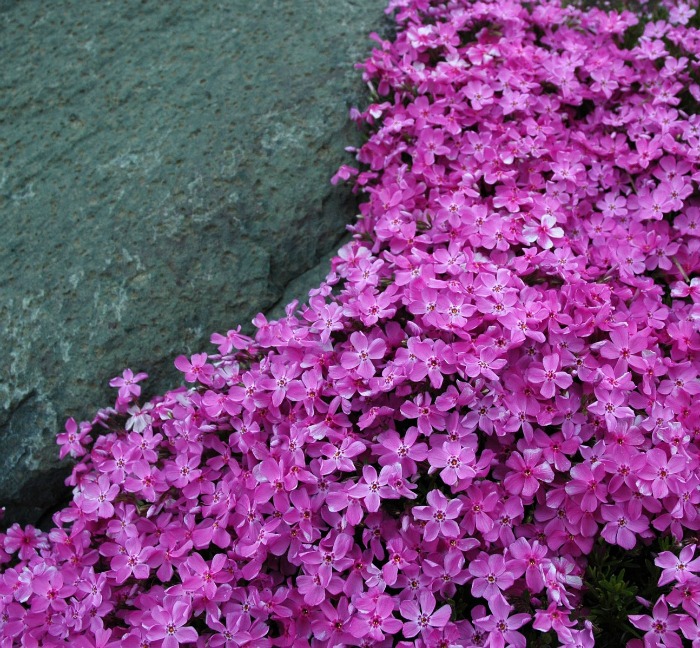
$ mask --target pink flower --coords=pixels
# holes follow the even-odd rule
[[[602,537],[612,544],[617,544],[626,549],[632,549],[636,543],[636,534],[646,531],[649,527],[648,518],[642,514],[633,515],[624,507],[619,504],[614,504],[610,505],[604,505],[601,509],[601,516],[607,523],[601,532]]]
[[[465,559],[461,550],[459,551],[450,551],[444,557],[441,564],[426,559],[423,564],[423,570],[426,575],[434,579],[431,587],[438,586],[437,590],[443,597],[452,598],[456,592],[456,585],[462,585],[470,579],[470,573],[464,566]]]
[[[388,559],[382,568],[382,574],[387,585],[395,585],[399,570],[403,570],[411,565],[417,557],[417,553],[406,546],[404,541],[399,537],[390,540],[387,544]]]
[[[692,574],[700,572],[700,558],[693,559],[696,548],[696,544],[684,546],[677,558],[671,551],[666,551],[659,554],[655,560],[655,564],[663,569],[663,571],[659,579],[658,585],[661,586],[673,581],[683,583],[692,577]]]
[[[615,391],[606,391],[598,387],[595,390],[596,401],[588,406],[588,411],[603,416],[608,426],[613,427],[617,425],[617,421],[623,419],[631,419],[635,416],[633,410],[625,404],[627,400],[623,394]]]
[[[481,350],[478,359],[471,355],[467,356],[464,360],[466,376],[475,377],[481,375],[490,380],[498,380],[498,375],[494,372],[501,369],[507,364],[507,360],[502,358],[498,358],[498,353],[493,347],[486,347]]]
[[[253,340],[249,337],[241,333],[241,327],[239,326],[235,329],[227,331],[226,335],[224,336],[218,333],[212,333],[210,340],[212,344],[218,345],[219,354],[220,353],[224,355],[231,353],[234,348],[239,350],[246,349],[253,343]]]
[[[645,632],[644,640],[652,645],[662,645],[675,648],[681,648],[682,644],[682,640],[674,631],[679,628],[679,615],[675,614],[668,614],[668,608],[664,596],[661,596],[654,606],[651,616],[647,615],[629,615],[629,619],[632,624]]]
[[[606,470],[602,464],[598,464],[594,466],[585,463],[575,465],[571,468],[570,472],[572,479],[565,487],[566,493],[570,495],[574,501],[579,502],[582,510],[586,512],[592,512],[596,510],[600,504],[606,501],[607,497],[607,487],[605,483]]]
[[[431,396],[426,393],[419,393],[416,397],[414,401],[405,401],[401,406],[400,410],[401,414],[410,419],[417,419],[418,429],[424,436],[430,436],[434,430],[441,430],[445,429],[445,417],[431,401]]]
[[[325,475],[335,471],[351,472],[355,467],[352,458],[357,456],[365,451],[365,445],[360,441],[352,441],[346,437],[339,445],[330,444],[325,444],[321,450],[326,459],[321,459],[321,474]]]
[[[227,648],[236,648],[247,645],[255,646],[261,648],[267,648],[272,645],[269,639],[264,638],[269,631],[269,627],[261,621],[257,620],[253,621],[249,617],[227,612],[224,618],[225,624],[218,620],[211,620],[211,628],[218,632],[209,639],[209,645],[216,648],[223,646]]]
[[[535,629],[545,632],[554,629],[560,641],[573,637],[573,632],[568,629],[575,625],[574,621],[570,619],[568,609],[560,607],[558,602],[552,602],[546,610],[537,610],[532,624]]]
[[[551,482],[554,478],[554,474],[550,465],[545,461],[541,461],[543,451],[539,449],[525,449],[522,455],[518,452],[512,453],[505,465],[512,469],[504,479],[504,485],[510,493],[528,498],[532,497],[538,489],[541,482]]]
[[[177,369],[184,373],[186,381],[191,382],[199,381],[205,384],[209,384],[209,380],[214,371],[214,367],[207,363],[208,357],[206,353],[193,354],[189,360],[183,355],[177,357],[174,363]]]
[[[488,555],[481,551],[480,557],[469,564],[468,570],[475,578],[472,583],[471,590],[473,596],[482,597],[491,601],[500,596],[502,591],[506,590],[513,585],[515,578],[512,568],[518,563],[511,561],[507,562],[502,555]]]
[[[476,476],[475,465],[475,458],[474,451],[470,448],[463,447],[459,442],[445,442],[440,449],[434,449],[429,453],[428,458],[430,465],[429,474],[441,467],[440,475],[443,481],[449,485],[453,485],[460,481],[463,488],[470,483],[472,478]]]
[[[551,633],[564,648],[593,647],[583,584],[589,554],[600,541],[648,554],[654,540],[669,535],[679,548],[657,556],[664,592],[651,614],[633,616],[641,637],[629,647],[699,644],[700,566],[688,541],[700,532],[700,410],[694,404],[700,388],[700,116],[687,109],[686,94],[699,101],[700,86],[692,80],[700,46],[687,1],[669,8],[667,20],[643,20],[643,34],[630,49],[619,47],[637,18],[629,12],[606,12],[555,3],[389,0],[398,27],[388,40],[373,34],[377,46],[361,67],[373,103],[350,113],[367,135],[363,144],[348,150],[357,161],[334,178],[353,178],[359,214],[323,281],[277,319],[256,315],[254,340],[236,329],[210,337],[218,352],[174,359],[187,384],[135,405],[143,375],[126,370],[110,383],[120,391],[113,404],[79,425],[71,418],[58,438],[61,456],[77,457],[66,483],[74,489],[71,504],[55,512],[49,535],[16,524],[0,535],[0,635],[4,644],[174,648],[178,645],[299,648],[335,646],[525,646],[525,614],[514,615],[510,603],[524,604],[534,616],[527,641],[538,645],[537,632]],[[456,597],[468,582],[472,600],[454,621],[438,601]],[[474,601],[485,596],[491,611]]]
[[[141,393],[141,388],[137,383],[149,377],[148,374],[143,372],[138,373],[134,375],[131,369],[126,368],[123,372],[122,376],[111,379],[109,383],[110,386],[119,388],[118,394],[120,399],[127,401],[131,401],[135,397],[139,397]]]
[[[627,367],[627,363],[633,360],[637,360],[637,355],[643,350],[647,348],[648,337],[642,334],[630,334],[629,326],[626,325],[609,331],[610,340],[603,343],[600,347],[600,354],[605,358],[621,361],[623,369]]]
[[[463,506],[459,500],[448,500],[439,490],[431,490],[427,496],[428,506],[413,506],[413,514],[416,519],[426,521],[424,536],[427,541],[433,540],[440,535],[449,538],[459,537],[459,526],[455,521]]]
[[[399,632],[403,626],[402,622],[393,616],[394,603],[389,595],[379,593],[373,596],[368,595],[358,600],[356,604],[358,611],[351,621],[350,632],[357,639],[368,637],[375,641],[383,641],[386,634],[393,635]]]
[[[552,247],[553,243],[552,239],[561,239],[564,235],[564,230],[560,227],[556,226],[557,222],[555,217],[550,215],[542,216],[538,225],[528,225],[523,228],[523,237],[525,241],[531,243],[536,242],[543,248],[548,249]]]
[[[646,452],[646,464],[637,474],[642,481],[640,487],[642,491],[658,499],[668,496],[670,490],[676,491],[681,482],[680,473],[686,469],[686,462],[680,455],[674,455],[669,458],[664,450],[660,448],[653,448]]]
[[[47,567],[44,565],[34,568],[31,578],[31,588],[34,595],[31,601],[31,612],[42,612],[48,609],[59,611],[64,611],[67,607],[67,599],[74,594],[76,590],[75,586],[66,583],[62,571],[54,567]]]
[[[433,594],[423,589],[418,596],[418,601],[413,600],[409,600],[401,602],[399,607],[401,614],[408,621],[403,624],[403,635],[409,638],[416,636],[419,633],[425,633],[430,627],[443,627],[448,623],[451,613],[450,607],[446,605],[435,611],[436,604],[436,600]]]
[[[194,552],[184,563],[180,569],[182,579],[182,589],[186,592],[194,592],[203,594],[207,598],[214,599],[218,583],[223,583],[231,580],[232,575],[223,570],[227,563],[227,556],[220,553],[215,555],[209,565],[200,554]]]
[[[110,565],[115,577],[117,584],[122,584],[125,580],[131,576],[138,579],[145,579],[149,576],[150,568],[147,562],[156,550],[152,547],[143,547],[141,541],[138,537],[127,538],[123,546],[124,551],[119,553],[112,558]]]
[[[177,648],[182,643],[193,642],[197,640],[198,635],[195,629],[185,625],[190,619],[190,604],[173,596],[166,596],[162,606],[158,606],[149,612],[150,620],[146,622],[148,630],[147,636],[149,640],[161,640],[162,648]]]
[[[349,603],[346,597],[341,597],[336,607],[329,601],[323,601],[319,607],[318,613],[312,621],[312,628],[317,639],[324,641],[329,645],[343,645],[354,641],[351,632],[353,615],[354,609]]]
[[[530,615],[525,613],[510,615],[513,608],[502,596],[496,595],[489,603],[492,614],[475,620],[475,622],[479,627],[489,632],[489,645],[493,648],[503,648],[508,645],[514,648],[522,648],[526,647],[525,637],[516,631],[530,620]]]
[[[275,407],[279,407],[287,395],[287,392],[290,388],[294,379],[299,375],[299,368],[297,364],[293,363],[286,364],[279,362],[273,362],[270,369],[272,377],[261,380],[260,385],[263,389],[272,391],[272,403]]]
[[[417,462],[425,460],[428,455],[428,446],[424,443],[415,443],[419,433],[417,427],[410,427],[402,438],[396,431],[391,430],[382,432],[377,438],[377,445],[372,449],[379,457],[379,464],[382,466],[394,464],[399,464],[406,474],[413,474],[417,468]]]
[[[168,463],[165,468],[165,475],[168,481],[174,486],[179,487],[183,487],[199,477],[202,471],[198,469],[200,461],[199,456],[189,456],[185,453],[176,455],[175,462]]]
[[[61,447],[59,456],[62,460],[68,453],[72,457],[76,458],[85,455],[86,451],[84,444],[90,441],[89,433],[92,426],[87,423],[81,423],[79,427],[75,420],[71,417],[65,422],[65,433],[61,433],[57,435],[57,442]]]
[[[366,336],[360,332],[351,333],[350,340],[354,350],[343,353],[341,357],[341,365],[346,369],[354,369],[358,375],[365,379],[373,377],[376,371],[375,367],[372,362],[383,357],[386,350],[386,343],[380,338],[375,338],[370,342]]]
[[[296,582],[298,592],[303,596],[303,600],[309,605],[316,606],[325,600],[326,596],[326,589],[330,586],[332,579],[332,575],[328,573],[321,574],[320,570],[317,566],[314,571],[313,568],[310,573],[298,576]]]
[[[120,487],[116,484],[112,484],[106,475],[100,475],[96,482],[89,482],[84,484],[82,491],[84,498],[83,510],[87,513],[96,512],[99,517],[108,518],[112,516],[114,512],[114,508],[112,502],[120,492]]]
[[[527,586],[532,593],[537,593],[541,591],[545,585],[543,573],[543,568],[548,562],[548,550],[546,546],[542,545],[536,540],[531,544],[526,538],[521,537],[509,546],[509,552],[513,559],[508,566],[515,575],[524,572]]]
[[[37,550],[49,548],[47,540],[44,534],[30,524],[23,528],[15,522],[7,531],[4,538],[4,550],[11,554],[18,553],[19,560],[27,561],[36,554]]]
[[[573,379],[567,372],[558,371],[559,367],[559,356],[556,354],[552,354],[545,357],[542,362],[542,368],[534,366],[528,370],[528,377],[531,382],[537,383],[541,383],[540,392],[545,398],[550,398],[554,396],[556,392],[556,387],[565,389],[572,385]]]

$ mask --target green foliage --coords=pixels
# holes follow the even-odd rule
[[[661,571],[654,563],[654,559],[661,551],[678,550],[672,538],[663,537],[654,540],[650,545],[627,550],[608,544],[601,538],[592,550],[584,579],[584,591],[582,616],[589,619],[594,625],[597,648],[618,648],[641,634],[628,620],[629,614],[645,614],[649,611],[638,601],[637,596],[653,603],[662,595],[670,592],[670,586],[661,588],[657,585]]]

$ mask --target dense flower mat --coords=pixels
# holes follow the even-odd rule
[[[219,354],[176,358],[189,386],[139,404],[141,375],[128,370],[111,384],[119,389],[117,402],[90,422],[67,421],[60,454],[79,458],[69,480],[74,496],[47,533],[14,525],[0,539],[0,646],[268,646],[459,647],[488,646],[699,645],[700,559],[695,557],[700,498],[699,329],[700,203],[700,118],[697,114],[699,33],[688,5],[669,6],[641,29],[634,14],[563,8],[555,2],[392,0],[398,29],[393,41],[381,40],[362,68],[375,102],[354,117],[369,137],[356,156],[360,167],[339,170],[365,197],[352,242],[339,251],[326,280],[299,310],[295,302],[278,323],[257,317],[254,341],[235,330],[211,336]]]

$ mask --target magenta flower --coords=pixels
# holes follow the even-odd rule
[[[62,572],[55,567],[46,567],[40,569],[32,575],[31,582],[31,589],[34,596],[31,602],[31,612],[43,612],[49,608],[59,612],[64,611],[67,607],[67,601],[69,597],[75,593],[76,589],[73,585],[66,583]]]
[[[489,646],[496,648],[504,648],[511,645],[515,648],[522,648],[526,647],[525,637],[516,631],[530,620],[530,614],[521,613],[510,616],[514,606],[509,605],[502,596],[496,595],[489,604],[492,614],[478,619],[474,622],[481,628],[489,632]]]
[[[166,465],[164,472],[167,479],[173,486],[179,487],[183,487],[189,484],[201,475],[201,471],[198,467],[200,462],[200,457],[193,455],[189,457],[186,453],[177,455],[174,463],[170,463]]]
[[[541,544],[536,540],[531,543],[525,538],[521,537],[509,546],[509,551],[513,559],[508,565],[514,575],[518,575],[524,572],[527,586],[531,592],[536,593],[540,592],[545,586],[543,568],[549,561],[548,556],[549,552],[547,546]]]
[[[308,574],[298,576],[296,580],[297,590],[307,604],[313,606],[318,605],[326,599],[326,591],[329,587],[333,578],[332,574],[327,572],[321,573],[320,567],[316,567],[314,571],[313,567]]]
[[[700,557],[693,559],[697,545],[693,544],[684,547],[680,552],[679,556],[675,556],[671,551],[666,551],[659,554],[655,560],[655,564],[663,569],[662,574],[657,585],[661,586],[673,581],[675,581],[681,584],[692,578],[694,573],[700,572]]]
[[[386,349],[386,343],[380,338],[376,338],[371,341],[361,332],[356,332],[351,334],[350,339],[353,347],[353,351],[346,351],[341,357],[341,364],[343,368],[354,370],[360,376],[365,379],[369,379],[374,376],[376,369],[372,361],[380,359],[385,355]]]
[[[575,501],[579,502],[582,510],[586,512],[594,512],[607,498],[607,487],[605,483],[606,471],[604,466],[600,463],[593,466],[587,463],[574,465],[570,470],[571,480],[565,487],[566,493],[571,496]]]
[[[285,398],[293,380],[299,375],[299,368],[295,363],[285,364],[278,362],[273,362],[270,369],[272,377],[261,380],[260,385],[262,388],[272,392],[272,403],[275,407],[279,407]]]
[[[485,378],[491,380],[498,380],[498,376],[495,372],[500,370],[507,364],[507,360],[503,358],[498,358],[499,354],[494,348],[488,347],[481,349],[478,359],[469,354],[464,360],[465,370],[466,375],[473,378],[481,375]]]
[[[441,564],[425,559],[423,569],[424,573],[434,579],[432,586],[438,586],[437,591],[443,596],[447,598],[451,598],[455,595],[457,585],[462,585],[470,579],[470,571],[464,568],[464,556],[462,551],[453,551],[447,553]]]
[[[632,409],[626,405],[626,398],[622,393],[615,391],[606,391],[596,387],[595,395],[598,400],[588,406],[588,411],[599,415],[604,416],[607,426],[614,427],[619,419],[630,419],[634,418],[634,413]]]
[[[239,350],[246,349],[253,343],[253,340],[249,337],[241,333],[241,327],[239,326],[235,329],[227,331],[226,335],[224,336],[218,333],[213,333],[210,339],[211,343],[217,345],[220,353],[225,355],[231,353],[234,348]]]
[[[603,343],[600,347],[600,352],[601,356],[617,361],[621,361],[621,367],[626,368],[628,362],[632,362],[638,359],[638,354],[642,351],[647,348],[648,338],[643,334],[635,334],[630,335],[630,328],[626,325],[609,331],[610,340]]]
[[[352,539],[348,534],[340,533],[330,543],[330,538],[326,538],[321,544],[318,549],[305,552],[301,554],[302,563],[306,566],[318,566],[318,573],[323,577],[329,577],[335,571],[342,571],[353,564],[353,559],[347,556],[352,546]]]
[[[315,319],[314,326],[321,331],[320,338],[323,343],[328,341],[333,331],[344,329],[343,318],[343,310],[342,306],[332,302],[328,304],[312,300],[311,304],[314,310]]]
[[[512,469],[504,479],[504,485],[509,492],[516,495],[522,494],[526,498],[532,497],[538,489],[541,482],[550,482],[555,478],[551,467],[546,461],[542,461],[542,449],[525,449],[522,455],[515,451],[506,462],[506,466]]]
[[[541,217],[539,224],[528,225],[523,228],[523,236],[524,240],[530,243],[538,242],[536,243],[545,249],[550,249],[553,245],[553,239],[561,239],[564,235],[564,230],[557,226],[557,222],[553,215],[545,215]]]
[[[350,631],[352,626],[353,614],[354,610],[345,596],[341,598],[336,607],[330,601],[323,601],[319,607],[319,612],[312,621],[312,628],[316,637],[321,641],[325,641],[327,645],[342,645],[347,644],[354,640]]]
[[[88,435],[91,430],[90,424],[86,423],[81,423],[79,427],[75,420],[71,417],[65,422],[65,432],[57,435],[57,442],[61,447],[59,458],[63,459],[68,454],[74,458],[83,456],[86,452],[84,444],[91,439]]]
[[[141,392],[141,388],[137,383],[147,378],[149,374],[142,372],[135,374],[128,368],[123,371],[122,377],[116,377],[110,380],[109,385],[119,389],[118,394],[119,398],[125,401],[130,401],[140,396]]]
[[[416,427],[410,427],[402,438],[397,432],[391,430],[382,432],[377,438],[377,444],[372,449],[378,456],[380,466],[399,464],[406,474],[413,474],[417,469],[417,463],[426,459],[428,455],[428,446],[424,443],[416,443],[419,432]]]
[[[544,632],[554,629],[560,639],[574,638],[570,628],[575,625],[575,621],[571,620],[569,615],[570,611],[568,609],[560,607],[558,602],[552,602],[546,610],[537,610],[532,624],[534,628]]]
[[[363,481],[356,484],[347,491],[350,496],[363,499],[368,511],[375,512],[379,510],[381,500],[380,496],[381,486],[376,469],[372,466],[365,466],[363,469]]]
[[[390,540],[387,544],[387,550],[388,556],[387,561],[382,568],[383,578],[387,585],[393,585],[396,583],[399,571],[408,567],[414,562],[417,557],[417,552],[407,547],[405,543],[401,538],[397,537]]]
[[[144,579],[148,577],[150,572],[148,561],[155,551],[154,547],[143,547],[141,540],[137,537],[133,537],[126,539],[123,547],[123,551],[114,556],[111,561],[110,566],[115,576],[117,584],[122,584],[125,580],[131,576],[138,579]]]
[[[222,646],[226,648],[238,648],[246,645],[257,646],[261,648],[267,648],[273,644],[265,636],[269,631],[269,627],[261,621],[252,621],[249,617],[231,613],[227,613],[224,618],[225,624],[218,620],[213,620],[210,627],[218,633],[209,638],[209,645],[215,648]]]
[[[471,562],[468,567],[469,572],[475,577],[471,586],[471,591],[474,596],[485,598],[490,601],[512,586],[515,580],[512,568],[518,564],[511,561],[507,562],[502,555],[488,555],[482,552],[479,558]]]
[[[416,342],[412,347],[413,354],[415,355],[415,361],[409,375],[410,380],[419,382],[427,376],[433,388],[438,389],[442,386],[444,379],[444,374],[453,373],[455,371],[453,367],[455,360],[454,355],[450,347],[441,340],[438,340],[433,343],[425,341]]]
[[[209,384],[209,380],[214,371],[213,365],[207,364],[208,357],[206,353],[199,353],[191,356],[190,361],[183,355],[177,357],[174,363],[177,369],[185,374],[185,379],[189,382],[201,381],[204,384]]]
[[[160,640],[163,648],[177,648],[182,643],[193,642],[197,640],[198,635],[195,629],[185,625],[190,619],[190,607],[188,603],[171,596],[166,596],[162,606],[158,606],[149,613],[150,619],[147,623],[149,641]]]
[[[231,580],[232,575],[224,570],[227,563],[227,557],[223,554],[216,554],[209,565],[200,554],[194,553],[184,562],[181,568],[182,585],[182,589],[187,592],[200,592],[209,599],[214,599],[218,583],[223,583]]]
[[[445,427],[445,416],[437,409],[436,405],[431,403],[431,396],[425,393],[420,393],[416,396],[415,401],[405,401],[401,406],[400,413],[410,419],[417,419],[418,430],[425,436],[430,436],[434,430],[443,430]]]
[[[445,442],[440,449],[434,449],[430,451],[428,458],[430,465],[429,474],[441,467],[440,475],[443,481],[449,485],[453,485],[464,480],[470,480],[466,483],[462,483],[462,487],[466,487],[471,480],[477,474],[474,468],[475,462],[475,456],[472,449],[464,447],[458,442]]]
[[[568,373],[559,370],[560,361],[558,354],[552,354],[543,358],[542,367],[532,366],[528,371],[528,377],[530,381],[537,384],[541,383],[540,392],[545,398],[550,398],[554,396],[558,388],[565,389],[572,385],[573,379]]]
[[[456,538],[459,534],[459,527],[455,520],[462,509],[462,502],[456,499],[448,500],[439,490],[431,490],[427,496],[428,506],[413,506],[413,516],[417,519],[426,521],[424,536],[427,541],[433,540],[440,535],[447,538]]]
[[[391,597],[385,594],[378,595],[359,599],[356,604],[358,611],[353,618],[350,624],[350,633],[357,639],[368,637],[375,641],[384,641],[386,634],[394,635],[402,629],[403,623],[393,616],[394,603]]]
[[[137,493],[144,499],[149,502],[155,502],[160,494],[168,490],[169,487],[161,471],[147,462],[139,460],[135,462],[131,468],[131,475],[126,477],[123,487],[126,492]]]
[[[604,505],[601,509],[601,513],[602,517],[607,523],[601,532],[602,537],[612,544],[617,544],[626,549],[632,549],[636,543],[636,534],[646,531],[649,527],[648,518],[640,513],[634,515],[629,512],[628,507],[624,507],[618,503],[611,505]]]
[[[355,467],[352,458],[357,456],[365,451],[365,445],[360,441],[352,441],[346,437],[339,445],[330,444],[325,444],[322,448],[322,452],[326,459],[321,459],[321,474],[325,475],[335,471],[352,472]]]
[[[681,648],[683,644],[681,637],[674,632],[679,628],[679,614],[668,614],[668,607],[664,596],[661,596],[655,604],[651,615],[629,615],[629,619],[632,624],[645,632],[644,638],[646,643],[653,645],[661,645],[676,648]]]
[[[646,454],[646,463],[637,474],[639,478],[643,480],[640,487],[642,491],[647,493],[658,499],[665,497],[672,491],[676,491],[681,483],[680,473],[686,470],[686,461],[679,455],[674,455],[669,458],[664,450],[660,448],[652,448]]]
[[[22,528],[19,524],[15,523],[7,530],[4,540],[4,548],[9,554],[18,553],[18,556],[21,561],[29,561],[34,554],[40,549],[47,549],[49,545],[44,534],[31,525]]]
[[[119,493],[120,489],[117,484],[112,484],[106,475],[100,475],[96,482],[89,482],[83,485],[82,493],[84,497],[83,510],[87,513],[96,512],[99,517],[108,518],[112,516],[114,512],[114,508],[111,502],[114,500]]]
[[[466,490],[467,499],[464,505],[464,527],[468,533],[473,534],[476,528],[480,533],[488,533],[493,528],[496,508],[499,500],[499,494],[495,488],[489,488],[488,482],[470,485]]]
[[[418,596],[418,601],[413,600],[409,600],[401,602],[399,608],[402,616],[407,620],[403,625],[403,635],[409,638],[416,636],[419,633],[425,633],[430,627],[444,627],[449,620],[451,613],[450,607],[446,605],[436,611],[436,600],[432,593],[423,589]]]

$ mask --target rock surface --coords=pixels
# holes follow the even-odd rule
[[[0,0],[0,53],[3,63],[0,99],[0,503],[8,507],[7,521],[33,522],[65,496],[66,464],[58,462],[55,438],[67,417],[91,418],[97,408],[112,403],[114,394],[106,383],[126,366],[151,374],[146,393],[159,393],[181,382],[172,364],[174,356],[209,349],[210,332],[224,331],[279,303],[289,283],[301,299],[324,267],[322,260],[334,251],[357,207],[348,189],[330,187],[329,178],[349,157],[343,149],[360,138],[347,116],[349,106],[365,102],[360,73],[352,66],[370,51],[369,31],[386,29],[385,0],[192,0],[176,2],[125,0],[114,2]]]

